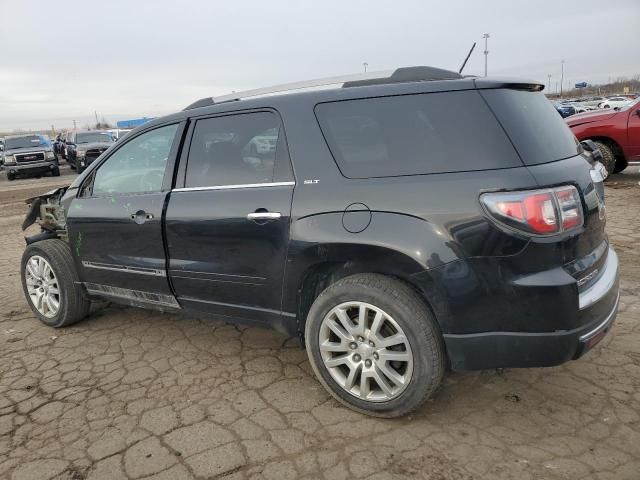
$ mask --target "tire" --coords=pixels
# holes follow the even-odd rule
[[[56,328],[64,327],[80,321],[87,316],[90,310],[91,304],[82,287],[74,264],[69,245],[64,241],[57,239],[48,239],[28,245],[23,254],[21,264],[21,274],[23,290],[27,302],[38,319],[48,326]],[[58,294],[53,297],[57,297],[58,307],[56,311],[47,307],[48,312],[39,310],[31,296],[27,285],[28,281],[32,285],[33,274],[28,280],[27,263],[31,261],[36,262],[43,259],[48,263],[56,281],[46,288],[57,285]],[[41,277],[51,278],[47,275],[39,275]],[[38,273],[47,272],[42,268]],[[44,309],[47,302],[42,302]],[[33,264],[29,263],[33,271]]]
[[[605,143],[598,141],[593,142],[598,146],[603,158],[602,162],[609,175],[615,172],[616,160],[611,148]]]
[[[340,280],[330,286],[317,297],[308,313],[305,329],[305,338],[307,353],[311,364],[320,382],[336,400],[354,410],[368,415],[391,418],[408,414],[418,408],[436,391],[442,380],[446,366],[446,358],[442,335],[436,320],[423,300],[410,286],[398,280],[379,274],[357,274]],[[404,385],[391,381],[391,376],[384,374],[391,393],[385,393],[377,380],[364,380],[366,390],[361,389],[363,378],[361,373],[353,375],[355,382],[350,391],[338,381],[348,382],[354,369],[345,364],[330,368],[325,365],[324,353],[330,360],[349,358],[349,365],[359,365],[356,370],[360,372],[377,370],[380,378],[382,372],[377,368],[394,369],[393,373],[406,379]],[[360,310],[350,308],[355,304],[364,305],[367,321],[367,327],[363,336],[348,334],[342,341],[326,323],[332,319],[339,322],[333,314],[344,307],[349,317],[356,321]],[[326,336],[326,332],[335,337],[330,348],[336,345],[335,338],[339,341],[340,351],[322,353],[320,345],[322,336]],[[395,334],[404,333],[405,346],[390,346],[390,350],[380,344],[384,341],[388,342],[395,330]],[[395,361],[379,361],[389,354],[398,354],[411,359],[413,364],[409,373],[409,362]],[[388,335],[372,335],[377,314],[386,319],[381,322]],[[362,398],[362,392],[370,389],[371,393]],[[387,317],[399,327],[394,329]],[[332,338],[328,337],[322,343],[329,342]],[[400,365],[397,371],[393,365]],[[362,343],[357,337],[364,338]]]
[[[59,167],[55,167],[52,171],[52,176],[56,177],[60,176],[60,172]]]
[[[7,173],[7,180],[10,181],[14,181],[16,177],[15,178],[15,174]]]
[[[78,168],[76,170],[78,174],[81,174],[83,172],[85,168],[81,166],[78,166]]]
[[[627,160],[621,159],[616,161],[614,168],[613,173],[619,173],[623,171],[627,168],[628,164]]]

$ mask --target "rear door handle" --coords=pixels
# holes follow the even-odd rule
[[[256,220],[275,220],[281,218],[281,212],[256,211],[248,214],[247,219],[255,221]]]

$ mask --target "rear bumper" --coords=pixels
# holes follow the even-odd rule
[[[452,368],[456,370],[473,370],[499,368],[543,367],[559,365],[572,359],[577,359],[599,342],[610,330],[617,315],[619,296],[618,290],[619,276],[617,254],[610,248],[605,266],[599,279],[591,286],[579,295],[579,310],[593,320],[579,328],[549,332],[487,332],[467,334],[444,334],[445,341]]]

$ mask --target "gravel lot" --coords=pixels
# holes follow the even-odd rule
[[[607,184],[608,232],[621,260],[621,307],[616,327],[597,348],[578,361],[556,368],[448,374],[437,396],[411,417],[397,420],[372,419],[349,411],[330,399],[314,378],[299,342],[272,331],[112,306],[70,329],[54,330],[41,325],[28,309],[20,286],[19,263],[24,244],[20,226],[25,210],[24,199],[70,181],[72,173],[65,167],[62,177],[9,181],[0,176],[0,306],[0,479],[102,479],[147,478],[176,480],[192,478],[259,479],[317,478],[530,479],[640,479],[640,175],[636,166],[616,176]]]

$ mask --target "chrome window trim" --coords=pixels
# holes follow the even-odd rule
[[[295,186],[295,181],[287,181],[285,182],[271,182],[267,183],[247,184],[228,185],[214,186],[192,187],[174,188],[171,192],[184,192],[197,191],[220,190],[240,189],[251,188],[271,187],[290,186]]]
[[[617,255],[613,249],[609,248],[606,261],[599,279],[591,286],[581,293],[579,295],[579,309],[582,310],[596,303],[608,293],[615,284],[618,274],[618,259]]]

